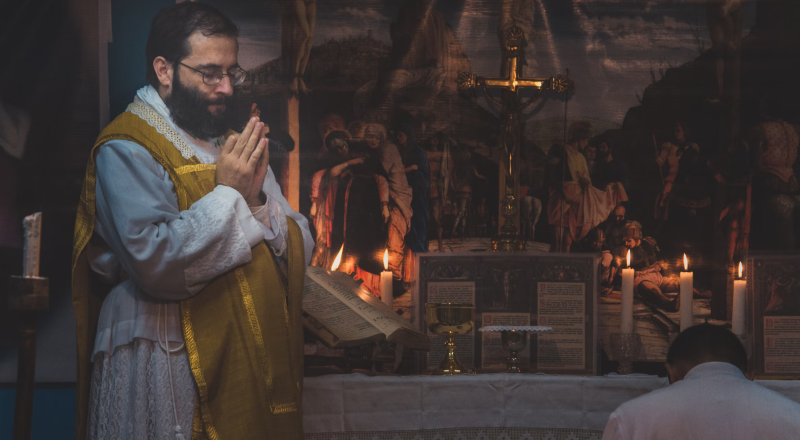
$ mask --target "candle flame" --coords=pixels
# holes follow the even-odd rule
[[[338,268],[340,264],[343,251],[343,244],[333,263],[331,267],[331,271],[336,271]]]
[[[627,266],[630,267],[630,250],[628,250],[627,255]]]
[[[388,247],[385,251],[383,258],[384,269],[387,270],[388,270]]]
[[[741,261],[739,264],[738,270],[739,274],[739,278],[743,277],[742,276],[743,268]]]
[[[684,263],[684,267],[685,271],[688,271],[688,260],[686,256],[686,254],[684,254],[684,259],[683,257]]]

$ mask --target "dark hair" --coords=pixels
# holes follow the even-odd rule
[[[350,141],[350,135],[348,131],[342,130],[332,130],[326,137],[324,141],[326,146],[330,152],[332,148],[332,144],[334,140],[342,140],[346,142]]]
[[[594,146],[599,149],[600,144],[604,143],[608,146],[609,150],[612,150],[613,148],[612,144],[606,136],[601,134],[589,139],[589,144],[590,146]]]
[[[569,144],[583,140],[588,140],[594,136],[594,131],[593,127],[591,123],[587,121],[578,121],[573,123],[569,129]]]
[[[737,367],[744,373],[747,369],[747,356],[741,341],[731,331],[719,326],[705,323],[690,327],[679,334],[669,348],[667,356],[667,363],[674,365],[678,363],[685,363],[691,368],[702,363],[715,361],[729,363]]]
[[[681,127],[684,134],[684,138],[688,140],[691,134],[692,130],[688,125],[689,124],[688,120],[682,117],[677,117],[672,120],[671,128],[670,128],[674,130],[677,126]]]
[[[205,36],[222,35],[233,37],[238,37],[238,27],[226,16],[214,7],[202,3],[192,2],[185,2],[160,10],[153,19],[146,46],[146,79],[154,87],[158,87],[159,83],[153,64],[154,58],[161,56],[171,63],[177,63],[191,54],[191,47],[188,40],[193,33],[200,32]]]

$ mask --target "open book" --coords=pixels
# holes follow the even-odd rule
[[[331,348],[337,348],[361,345],[370,341],[386,340],[390,342],[400,343],[411,349],[430,350],[430,338],[418,331],[415,326],[396,314],[392,309],[376,298],[348,275],[340,272],[332,272],[322,268],[312,266],[307,268],[302,302],[303,306],[303,325]]]

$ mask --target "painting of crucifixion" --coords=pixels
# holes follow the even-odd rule
[[[601,1],[571,6],[550,0],[511,0],[488,3],[424,0],[298,1],[266,2],[233,0],[216,5],[242,24],[241,62],[250,77],[237,96],[243,118],[255,108],[273,126],[296,132],[297,150],[271,161],[291,201],[310,219],[317,243],[312,264],[329,268],[341,250],[341,270],[352,274],[377,294],[380,271],[392,271],[395,296],[407,294],[414,284],[415,258],[420,253],[488,249],[509,231],[532,250],[602,253],[600,288],[604,301],[615,303],[619,290],[619,271],[628,250],[665,280],[676,278],[684,252],[694,261],[697,296],[716,318],[725,319],[732,268],[750,249],[798,248],[800,192],[796,183],[798,137],[792,110],[779,94],[759,89],[757,78],[776,74],[733,75],[739,58],[770,40],[760,37],[755,4],[732,9],[657,1],[643,5]],[[636,293],[646,306],[669,314],[673,293],[668,283]]]

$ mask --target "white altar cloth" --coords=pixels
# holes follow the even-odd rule
[[[503,428],[563,429],[586,434],[575,438],[599,438],[596,431],[603,430],[610,414],[622,403],[651,391],[668,385],[668,379],[645,375],[586,377],[532,374],[486,374],[444,377],[420,376],[396,377],[370,377],[359,374],[306,377],[303,402],[305,431],[309,438],[323,438],[321,434],[368,432],[447,430],[469,428],[490,428],[494,431]],[[800,381],[757,381],[762,385],[800,403]],[[363,438],[384,438],[374,436]]]

